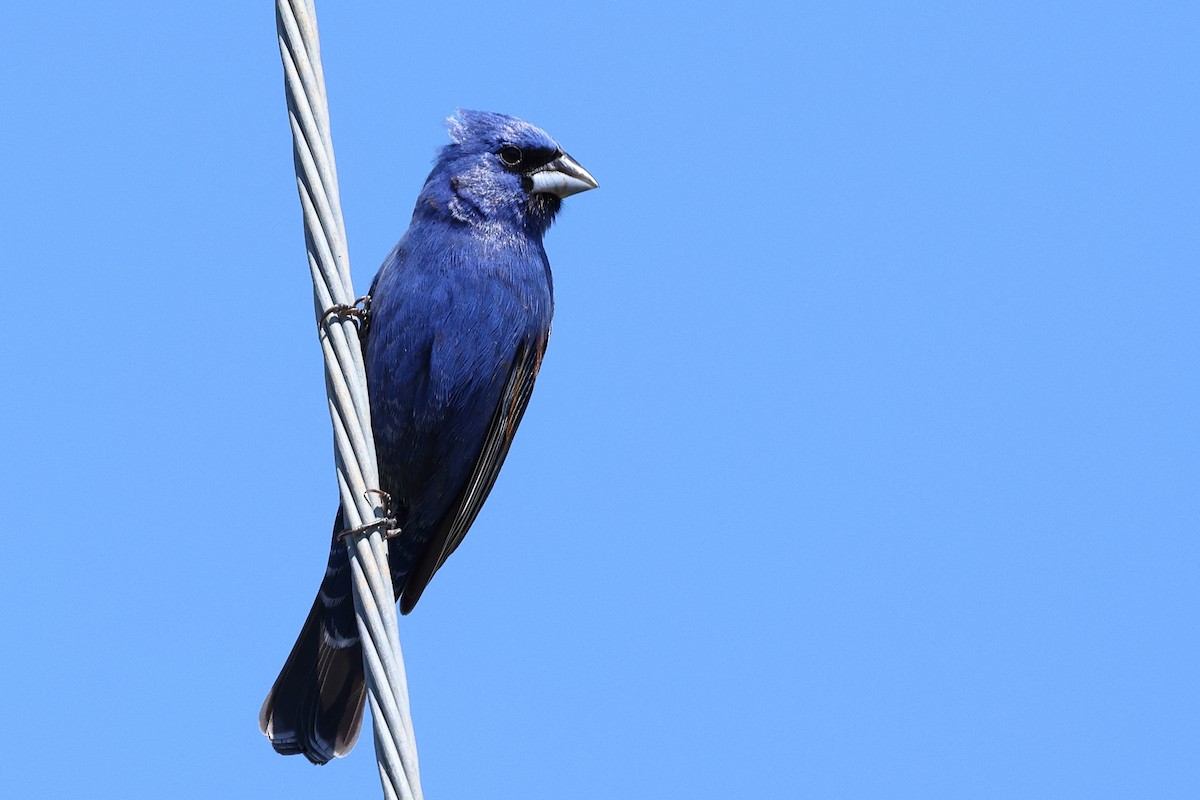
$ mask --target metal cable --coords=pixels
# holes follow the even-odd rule
[[[334,435],[336,469],[345,526],[350,529],[384,520],[387,514],[377,493],[378,477],[363,357],[355,321],[345,316],[323,316],[331,306],[354,304],[345,231],[340,204],[314,4],[312,0],[276,0],[277,32],[283,68],[299,195],[302,207],[308,260],[314,286],[314,299],[325,366],[326,384]],[[368,533],[352,534],[345,539],[350,559],[356,619],[362,645],[368,698],[373,721],[376,755],[385,797],[391,800],[422,800],[405,671],[399,640],[394,594],[387,558],[386,525],[380,524]]]

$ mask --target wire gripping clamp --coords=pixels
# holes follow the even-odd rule
[[[363,495],[378,494],[382,500],[380,504],[383,517],[353,528],[345,529],[337,534],[337,540],[343,540],[347,536],[370,533],[383,526],[384,539],[392,539],[401,532],[397,525],[397,521],[391,514],[391,496],[387,492],[377,489],[369,489]]]
[[[336,304],[324,311],[318,321],[318,328],[322,328],[330,317],[335,317],[339,319],[348,318],[352,319],[359,328],[361,332],[365,332],[369,321],[371,302],[371,294],[356,298],[352,304]]]

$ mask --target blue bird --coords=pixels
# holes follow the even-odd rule
[[[462,541],[493,485],[527,405],[546,348],[553,310],[552,276],[542,241],[565,197],[597,187],[596,181],[545,132],[513,116],[460,109],[448,122],[451,144],[442,148],[418,198],[408,230],[383,263],[370,288],[369,314],[363,327],[368,385],[382,490],[391,496],[391,510],[402,532],[388,543],[391,576],[402,613],[411,612],[435,573]],[[280,754],[301,753],[318,765],[350,752],[360,732],[364,701],[362,656],[354,614],[347,552],[338,535],[345,527],[339,508],[324,580],[303,628],[260,713],[260,727]]]

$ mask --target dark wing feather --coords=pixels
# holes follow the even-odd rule
[[[465,487],[428,544],[415,567],[406,579],[400,601],[401,613],[406,614],[412,610],[435,573],[462,541],[490,492],[508,452],[529,401],[545,350],[547,337],[542,335],[532,342],[522,342],[515,357],[497,408],[489,425],[480,454]]]

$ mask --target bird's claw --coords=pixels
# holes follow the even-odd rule
[[[370,534],[382,528],[382,532],[385,539],[395,538],[402,532],[397,526],[397,522],[394,518],[386,517],[382,517],[371,521],[363,525],[341,531],[337,535],[338,540],[343,540],[348,536],[359,534]]]
[[[365,295],[358,298],[351,304],[336,304],[324,311],[318,321],[318,328],[323,327],[329,318],[335,316],[339,319],[348,318],[352,319],[363,330],[369,321],[371,301],[371,295]]]
[[[381,489],[369,489],[364,494],[369,501],[369,494],[378,494],[381,500],[380,505],[381,517],[359,526],[341,531],[337,535],[338,540],[343,540],[350,535],[371,533],[383,526],[384,539],[393,539],[401,533],[401,529],[397,527],[397,521],[391,514],[391,495]]]

